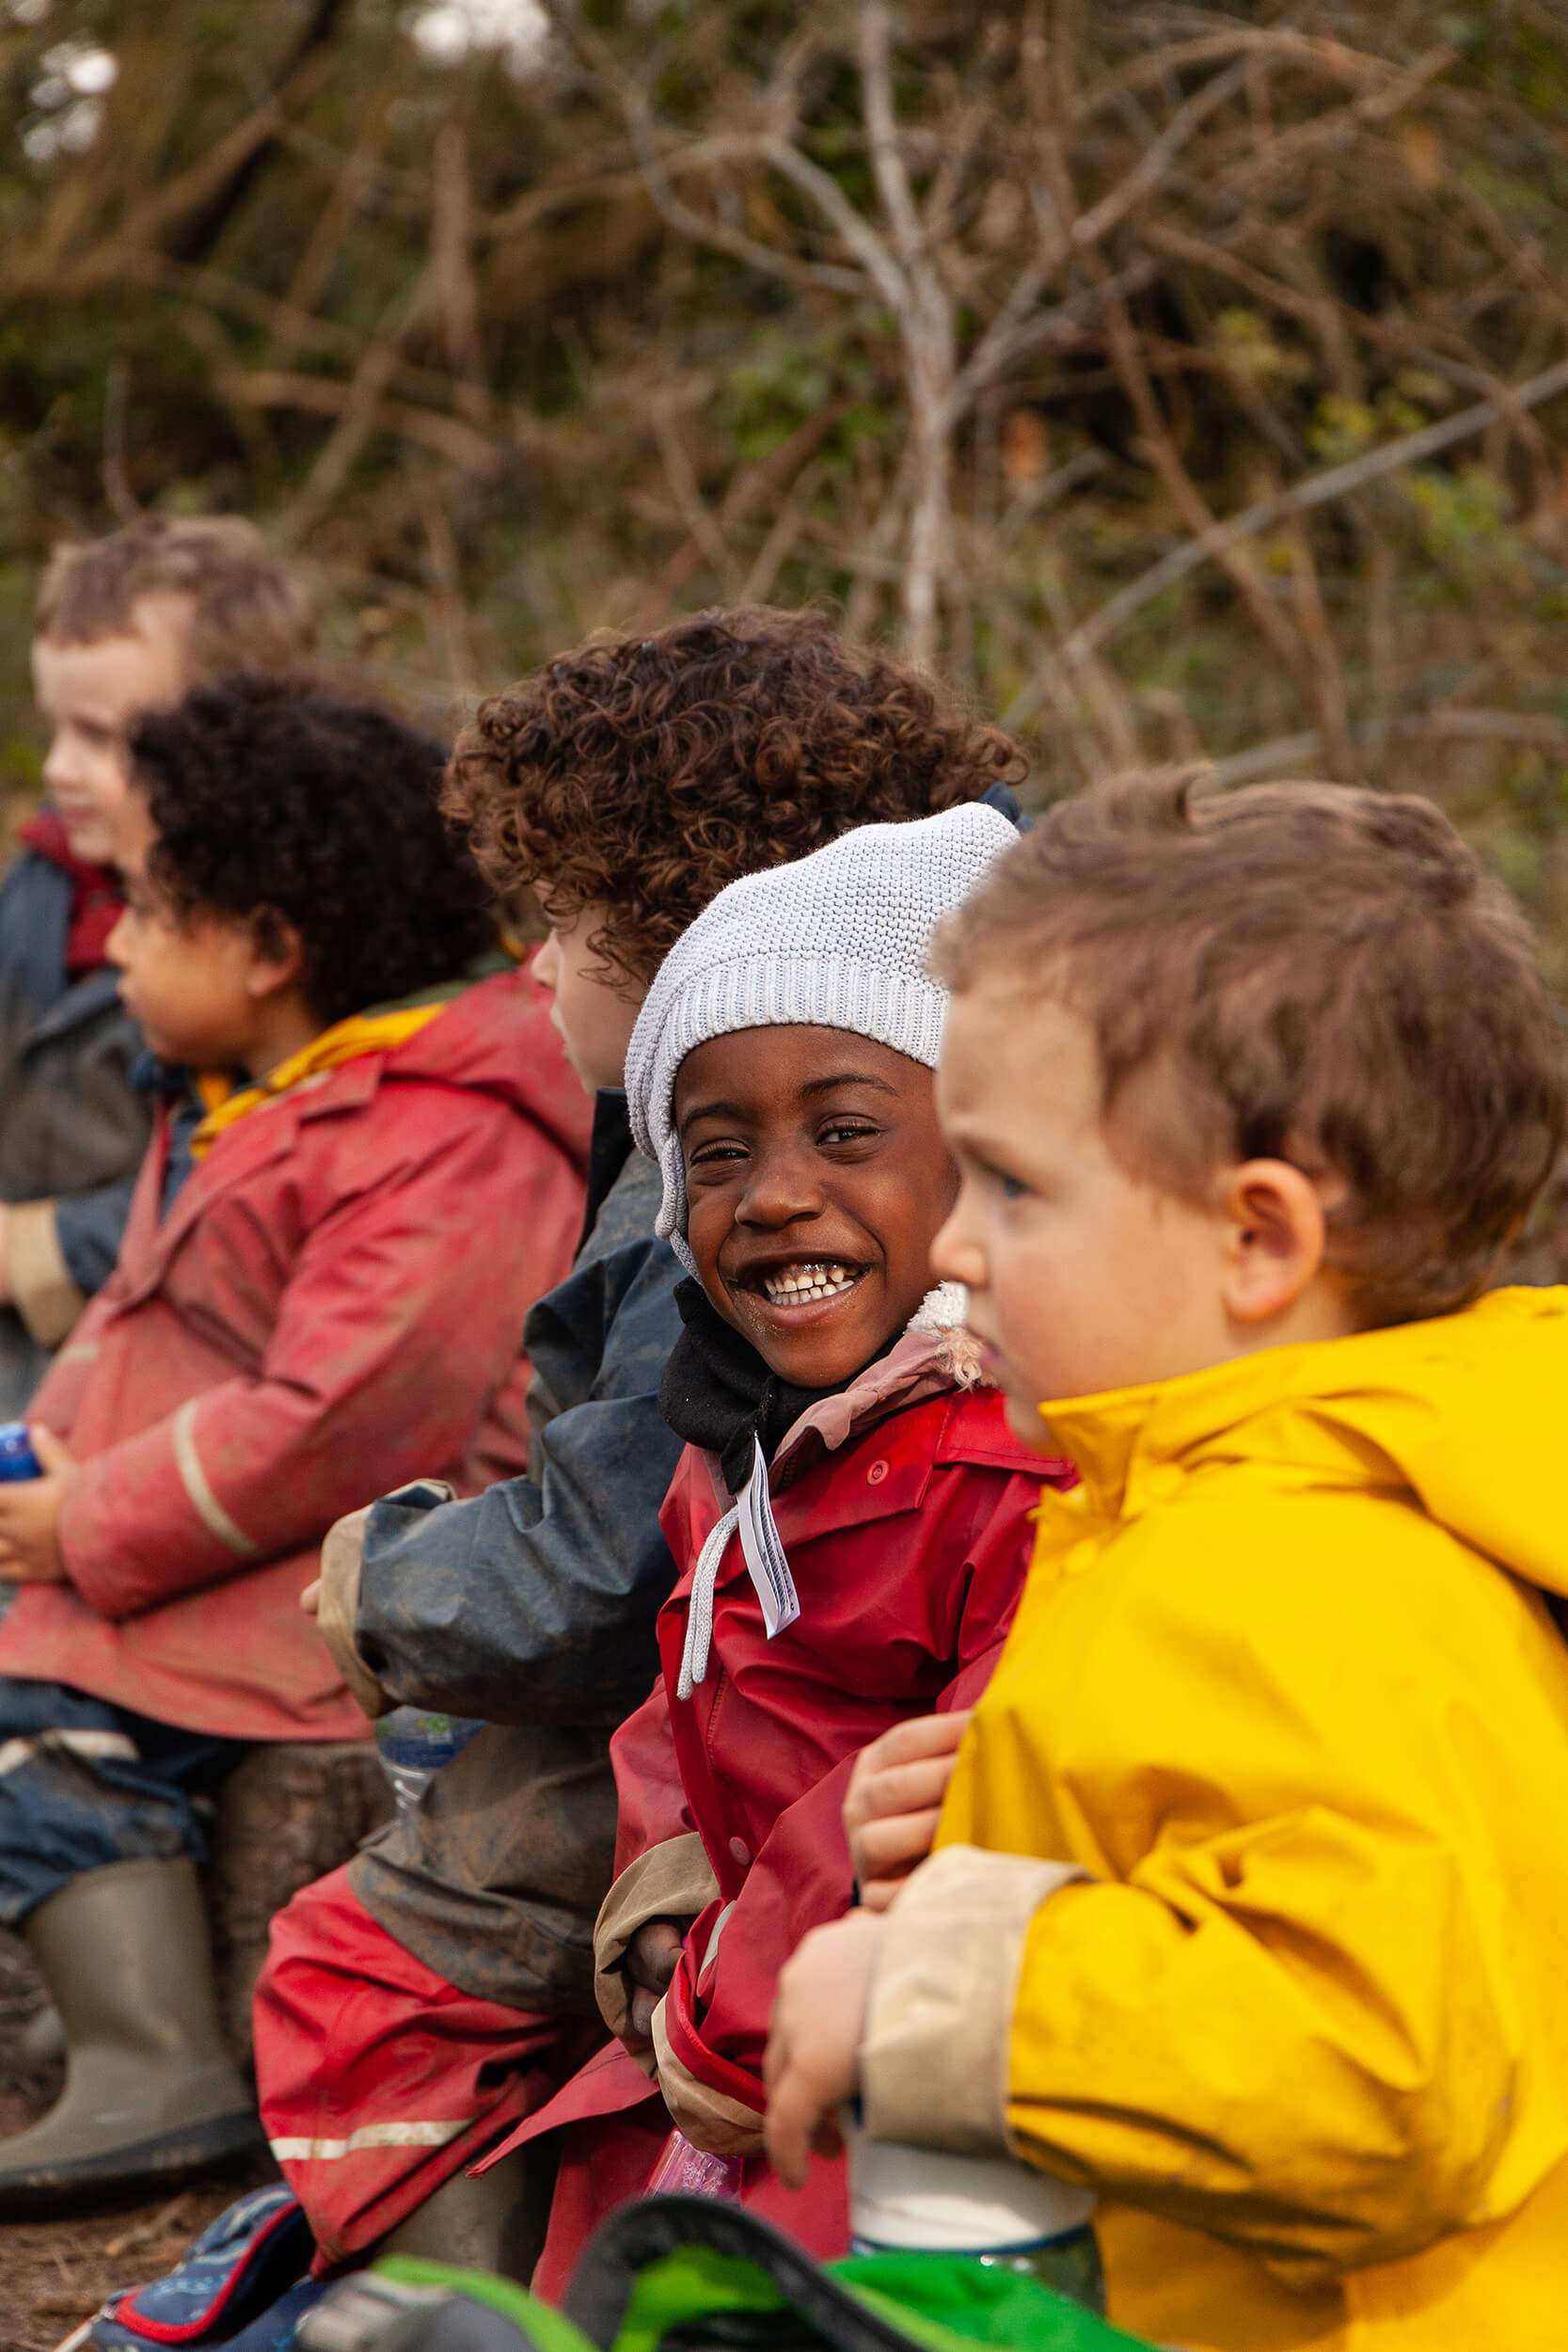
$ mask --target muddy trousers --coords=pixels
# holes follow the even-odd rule
[[[596,2024],[520,2010],[467,1994],[442,1979],[379,1926],[351,1889],[345,1867],[307,1887],[273,1921],[269,1956],[255,1995],[254,2025],[258,2099],[274,2157],[304,2208],[317,2241],[317,2273],[365,2251],[551,2095],[604,2035]]]
[[[204,1859],[202,1799],[248,1752],[245,1744],[163,1724],[61,1684],[0,1676],[0,1924],[12,1929],[70,1881],[103,1865],[136,1860]]]

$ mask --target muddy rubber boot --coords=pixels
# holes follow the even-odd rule
[[[360,2260],[372,2260],[390,2253],[413,2255],[495,2274],[527,2284],[542,2249],[556,2167],[556,2151],[529,2143],[504,2157],[478,2179],[461,2172],[448,2179]]]
[[[62,2208],[95,2190],[172,2182],[261,2143],[261,2131],[243,2080],[227,2055],[216,2014],[206,1919],[194,1865],[182,1859],[133,1861],[103,1866],[71,1880],[26,1918],[22,1931],[64,2026],[68,2070],[62,2096],[41,2122],[0,2142],[0,2220]]]

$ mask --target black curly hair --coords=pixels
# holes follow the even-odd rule
[[[482,867],[501,889],[531,883],[551,918],[568,920],[590,903],[607,910],[589,950],[648,980],[675,939],[725,884],[741,875],[797,859],[862,823],[906,820],[980,798],[990,785],[1022,777],[1024,758],[1008,738],[971,720],[927,678],[879,647],[847,643],[823,615],[757,606],[684,617],[650,638],[601,636],[556,659],[535,678],[486,702],[456,741],[442,803],[451,820],[466,829]]]
[[[292,691],[269,680],[236,678],[192,691],[178,707],[143,717],[131,735],[132,769],[157,835],[148,862],[149,877],[179,918],[205,910],[241,917],[283,917],[304,942],[303,989],[312,1010],[325,1026],[359,1010],[456,977],[496,940],[485,885],[472,858],[444,826],[437,808],[443,746],[384,710]]]

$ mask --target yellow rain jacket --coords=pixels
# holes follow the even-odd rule
[[[1113,2318],[1157,2344],[1232,2352],[1540,2352],[1568,2344],[1568,1648],[1536,1587],[1568,1591],[1568,1291],[1512,1290],[1449,1317],[1255,1356],[1160,1386],[1042,1407],[1054,1442],[1084,1472],[1076,1495],[1044,1494],[1027,1589],[999,1667],[961,1750],[937,1843],[891,1912],[862,2057],[867,2127],[876,2137],[1020,2156],[1096,2189]]]

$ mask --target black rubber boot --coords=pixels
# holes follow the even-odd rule
[[[495,2274],[527,2284],[542,2249],[555,2175],[556,2151],[531,2142],[503,2158],[477,2179],[462,2172],[450,2178],[376,2246],[367,2260],[391,2253],[413,2255]]]
[[[206,1919],[195,1867],[188,1860],[141,1860],[104,1866],[71,1881],[29,1915],[22,1931],[63,2024],[67,2056],[66,2086],[57,2104],[40,2122],[0,2143],[0,2220],[62,2208],[92,2192],[176,2181],[261,2143],[261,2134],[243,2079],[226,2053],[216,2013]]]

